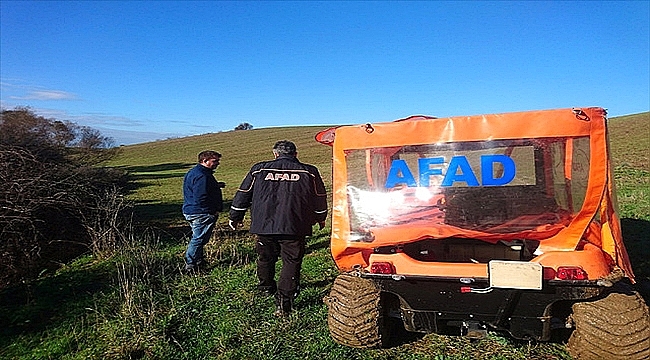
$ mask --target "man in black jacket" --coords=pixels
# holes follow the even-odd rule
[[[226,184],[222,182],[217,182],[213,174],[220,162],[221,154],[214,151],[206,150],[198,154],[198,164],[186,173],[183,184],[184,203],[182,209],[183,215],[190,223],[192,231],[192,236],[185,254],[186,265],[184,270],[188,273],[194,273],[205,265],[204,253],[203,249],[211,237],[219,212],[223,210],[222,189]]]
[[[305,237],[312,235],[312,226],[317,223],[322,230],[327,216],[327,196],[323,181],[316,166],[302,163],[297,159],[297,149],[293,142],[284,140],[276,142],[273,148],[274,160],[262,162],[253,165],[234,197],[229,215],[231,228],[236,229],[241,224],[247,209],[251,207],[251,221],[250,232],[257,235],[256,251],[259,257],[257,262],[258,290],[270,295],[275,293],[277,309],[275,315],[284,316],[291,312],[294,298],[298,295],[301,265],[305,250]],[[283,263],[278,283],[275,282],[275,266],[279,256]]]

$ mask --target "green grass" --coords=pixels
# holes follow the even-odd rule
[[[285,127],[225,132],[155,142],[123,147],[118,157],[110,162],[110,166],[116,166],[132,172],[137,182],[137,190],[132,195],[142,209],[139,213],[150,219],[162,219],[166,221],[178,218],[182,201],[181,187],[184,173],[197,163],[197,154],[203,150],[215,150],[222,154],[221,164],[214,174],[218,180],[226,182],[227,186],[223,189],[225,200],[231,199],[244,176],[254,163],[272,158],[271,150],[276,140],[289,139],[296,143],[301,161],[313,164],[319,167],[320,171],[330,190],[331,168],[331,148],[318,143],[314,139],[315,134],[325,127]]]
[[[46,274],[40,279],[0,292],[0,352],[0,358],[13,359],[382,359],[570,359],[562,344],[520,342],[498,333],[490,333],[486,339],[474,341],[458,336],[403,334],[400,345],[385,350],[358,350],[338,345],[331,340],[327,329],[325,305],[322,301],[338,272],[329,254],[329,227],[319,231],[309,240],[301,280],[303,290],[297,300],[298,312],[285,319],[275,319],[273,299],[256,294],[254,239],[245,231],[233,232],[227,228],[226,214],[221,215],[214,238],[206,248],[207,257],[215,266],[208,274],[192,277],[183,276],[181,271],[189,230],[180,213],[182,176],[195,163],[197,153],[208,148],[221,152],[224,159],[214,175],[228,184],[223,194],[228,202],[252,163],[271,158],[271,147],[276,140],[289,139],[297,143],[300,160],[319,166],[327,187],[331,191],[331,148],[314,142],[314,134],[325,127],[286,127],[210,134],[122,147],[119,156],[107,164],[129,170],[136,180],[136,187],[129,196],[135,202],[138,216],[153,228],[149,232],[137,228],[131,244],[106,262],[87,256],[65,265],[55,274]],[[650,113],[611,119],[612,151],[626,241],[637,277],[644,281],[650,280],[650,268],[647,241],[650,236],[650,167],[648,156]]]

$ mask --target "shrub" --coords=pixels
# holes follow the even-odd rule
[[[248,123],[249,122],[245,122],[238,125],[238,126],[233,129],[235,130],[249,130],[253,129],[253,125]]]
[[[127,182],[125,173],[115,169],[109,169],[93,166],[112,154],[112,150],[101,147],[111,142],[94,131],[77,132],[83,127],[37,116],[28,109],[21,108],[16,110],[3,110],[0,119],[0,181],[3,185],[0,189],[0,288],[18,281],[32,278],[45,269],[57,266],[85,252],[92,251],[105,252],[114,245],[106,245],[106,239],[116,223],[128,207],[119,197]],[[90,144],[79,139],[79,134],[100,139],[85,147],[71,147],[71,145]]]

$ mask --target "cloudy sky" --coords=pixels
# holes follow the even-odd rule
[[[584,106],[602,106],[614,117],[650,110],[650,1],[519,2],[513,1],[348,2],[134,1],[0,1],[0,101],[4,110],[27,105],[40,115],[94,127],[120,144],[131,144],[172,137],[231,130],[245,121],[256,127],[347,124],[396,120],[416,113],[441,117]]]

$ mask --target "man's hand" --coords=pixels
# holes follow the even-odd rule
[[[229,227],[233,230],[238,230],[236,229],[242,226],[242,222],[241,221],[237,221],[229,220]]]

